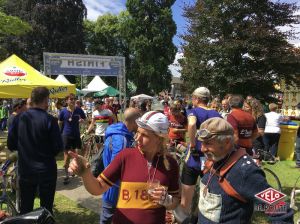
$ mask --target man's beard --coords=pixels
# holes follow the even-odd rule
[[[206,152],[208,153],[204,153],[205,157],[209,160],[216,162],[217,162],[225,158],[226,155],[220,156],[214,156],[216,155],[211,152]]]

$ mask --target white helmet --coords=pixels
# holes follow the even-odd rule
[[[168,133],[170,123],[169,122],[167,117],[163,114],[159,112],[155,111],[151,111],[144,114],[144,115],[136,120],[137,125],[142,128],[153,131],[158,135],[164,137],[166,137]]]

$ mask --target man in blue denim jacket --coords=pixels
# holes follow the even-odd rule
[[[210,165],[201,180],[200,184],[199,209],[198,223],[204,224],[209,223],[250,223],[254,208],[255,202],[262,203],[254,196],[270,187],[266,180],[264,173],[254,162],[252,158],[246,154],[242,154],[231,167],[224,175],[225,178],[239,195],[240,199],[228,194],[228,189],[221,186],[219,175],[229,163],[230,159],[234,154],[236,150],[234,147],[233,128],[228,122],[223,119],[217,118],[211,118],[202,123],[198,132],[199,139],[202,143],[201,150],[205,155],[207,159],[206,166],[210,161]],[[286,223],[291,223],[286,220],[280,220]],[[289,218],[292,220],[293,213],[292,212]]]

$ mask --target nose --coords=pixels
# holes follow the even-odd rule
[[[201,147],[201,152],[206,153],[208,151],[204,144],[202,142]]]
[[[140,139],[140,134],[138,133],[136,133],[134,137],[134,140],[137,141]]]

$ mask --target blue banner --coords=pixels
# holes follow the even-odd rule
[[[44,52],[44,66],[46,75],[79,75],[94,76],[98,75],[103,76],[121,76],[125,68],[125,58],[123,57],[106,56],[86,55],[68,54],[54,53],[50,53]]]

